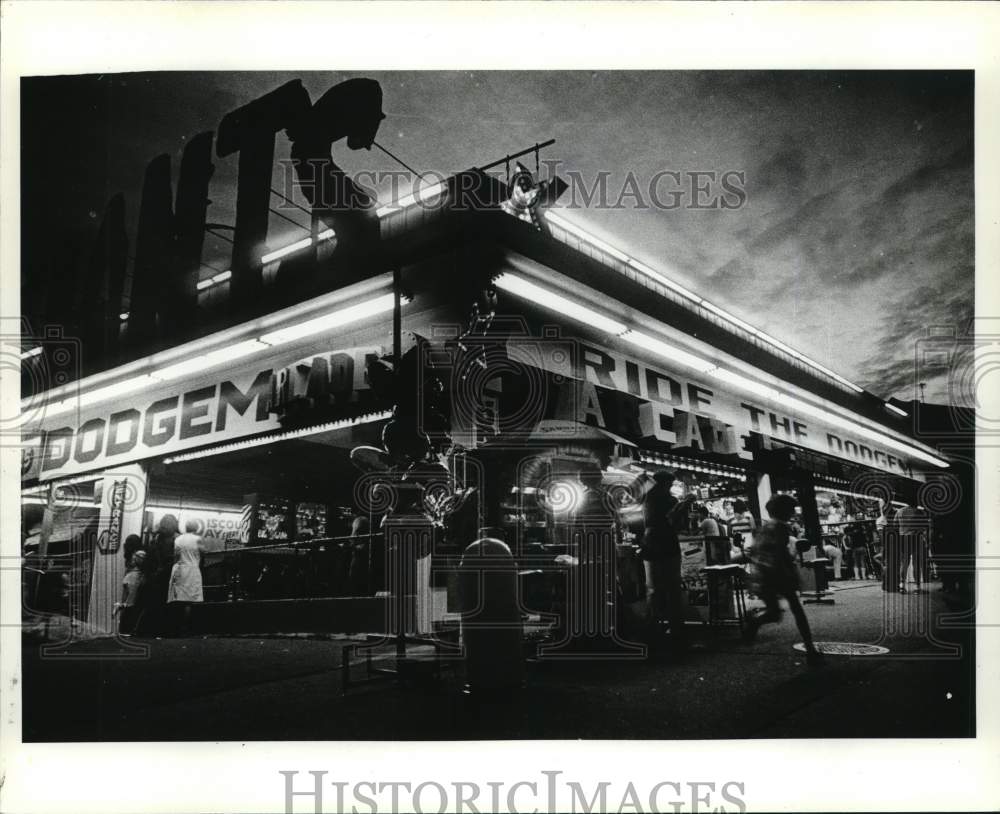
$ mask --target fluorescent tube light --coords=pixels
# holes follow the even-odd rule
[[[317,242],[319,241],[331,239],[335,237],[335,231],[332,229],[326,229],[318,234],[316,237]]]
[[[628,328],[625,324],[609,318],[587,307],[552,292],[511,273],[503,273],[494,284],[499,288],[580,321],[606,333],[617,335],[623,334]]]
[[[289,327],[259,337],[260,341],[270,345],[274,345],[296,340],[327,331],[391,310],[394,304],[394,295],[389,293],[355,305],[343,308]]]
[[[214,284],[220,284],[224,282],[229,280],[232,276],[232,270],[227,270],[216,275],[211,278],[211,282]]]
[[[730,370],[717,367],[709,372],[710,375],[744,391],[764,399],[774,400],[780,395],[779,391],[770,386],[743,376]]]
[[[620,337],[624,340],[650,351],[671,361],[683,364],[701,373],[706,373],[716,368],[715,362],[711,362],[677,347],[645,334],[630,329]]]
[[[410,207],[419,201],[424,202],[436,197],[444,193],[446,189],[444,182],[438,182],[419,189],[416,193],[407,195],[376,210],[377,217],[383,217],[394,212]]]
[[[893,412],[900,416],[907,417],[909,413],[899,408],[894,405],[887,402],[884,406],[888,410]]]
[[[256,339],[245,341],[176,363],[156,370],[151,373],[152,378],[159,380],[168,380],[199,372],[267,349],[268,345]]]
[[[282,248],[261,256],[261,263],[265,265],[282,258],[288,255],[306,248],[312,245],[312,238],[310,237],[298,241]]]
[[[196,285],[197,290],[204,290],[214,285],[213,278],[206,278],[206,279],[199,281]]]
[[[81,394],[75,400],[69,399],[62,403],[67,405],[67,409],[72,409],[74,403],[81,407],[87,406],[122,395],[153,386],[157,382],[151,376],[144,374]]]

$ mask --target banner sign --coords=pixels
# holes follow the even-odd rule
[[[753,458],[751,433],[789,443],[854,463],[918,479],[904,453],[892,451],[841,428],[815,418],[796,415],[783,406],[720,389],[718,382],[698,379],[657,364],[652,365],[595,344],[574,342],[572,352],[540,352],[537,339],[533,346],[517,341],[508,344],[509,358],[526,366],[541,367],[549,374],[547,387],[539,388],[533,373],[515,373],[498,377],[494,385],[501,414],[524,415],[528,401],[545,401],[543,417],[568,419],[595,426],[636,441],[656,441],[672,451],[695,450]]]
[[[149,506],[146,510],[144,526],[150,535],[158,526],[164,516],[170,514],[177,518],[181,530],[185,531],[189,522],[193,521],[196,525],[195,534],[202,537],[206,553],[240,546],[243,514],[237,511],[189,508],[179,509],[157,506]]]
[[[368,387],[365,376],[366,360],[382,349],[369,347],[319,353],[287,366],[244,367],[240,373],[220,372],[217,379],[186,384],[173,383],[172,388],[131,397],[128,407],[115,400],[88,411],[85,419],[76,426],[68,422],[43,432],[35,431],[25,437],[37,440],[22,459],[22,479],[34,476],[43,481],[72,474],[103,469],[123,463],[180,452],[280,429],[281,424],[276,411],[297,397],[306,397],[310,369],[324,369],[327,375],[321,382],[315,374],[310,394],[318,395],[324,381],[323,398],[351,399]]]
[[[110,499],[110,513],[108,527],[105,533],[99,536],[97,544],[102,554],[108,554],[117,552],[121,544],[121,535],[127,490],[127,480],[116,480],[113,484]]]

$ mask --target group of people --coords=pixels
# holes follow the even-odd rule
[[[879,520],[879,524],[884,542],[883,549],[883,591],[907,593],[907,581],[911,567],[915,590],[920,591],[923,584],[931,579],[930,568],[931,554],[930,550],[931,526],[928,514],[912,503],[908,503],[895,512],[890,505]]]
[[[180,533],[179,524],[175,516],[168,514],[161,519],[155,534],[145,548],[139,535],[129,535],[122,548],[127,571],[123,580],[120,601],[115,604],[114,613],[119,617],[119,634],[129,636],[136,635],[171,636],[190,629],[191,604],[204,601],[201,566],[204,550],[202,538],[197,534],[198,526],[195,521],[187,521],[184,533]]]
[[[785,597],[805,644],[808,663],[813,664],[823,661],[815,646],[807,618],[798,597],[799,582],[798,571],[789,546],[794,535],[790,522],[794,516],[796,501],[792,496],[778,494],[772,497],[764,506],[770,518],[757,529],[756,520],[743,503],[736,507],[740,535],[753,534],[753,544],[748,553],[754,594],[764,602],[764,609],[749,615],[745,628],[746,638],[753,638],[761,625],[777,621],[781,618],[780,598]],[[652,475],[651,484],[643,497],[644,531],[640,546],[640,555],[644,561],[648,602],[654,620],[668,620],[672,647],[679,652],[688,649],[689,642],[686,636],[679,531],[683,527],[694,498],[690,495],[680,500],[671,493],[674,477],[673,473],[661,470]],[[708,533],[720,530],[703,506],[697,512],[702,518],[700,527],[705,536],[719,536]]]

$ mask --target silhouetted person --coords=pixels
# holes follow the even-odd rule
[[[784,597],[792,613],[806,649],[807,659],[810,664],[821,663],[822,657],[815,647],[806,615],[798,597],[799,580],[797,568],[789,547],[791,532],[789,522],[794,515],[796,500],[789,495],[774,495],[764,507],[772,519],[765,522],[756,536],[752,553],[753,571],[756,595],[765,602],[765,611],[749,614],[744,634],[748,640],[753,639],[761,625],[779,621],[782,615],[779,598]]]
[[[900,556],[899,569],[899,591],[905,594],[908,571],[912,560],[913,576],[916,590],[920,590],[926,570],[927,533],[929,524],[926,516],[914,506],[912,502],[908,502],[897,514]]]
[[[149,546],[146,561],[144,600],[143,604],[144,608],[143,629],[155,635],[162,635],[168,631],[167,606],[167,597],[174,560],[174,542],[179,530],[178,518],[171,514],[165,514],[160,521],[156,532]]]
[[[665,617],[669,619],[672,643],[680,649],[686,645],[684,622],[683,591],[681,576],[681,554],[678,534],[676,529],[681,513],[686,510],[693,499],[692,494],[680,502],[670,492],[675,478],[672,472],[661,470],[652,475],[653,485],[643,498],[643,509],[645,528],[639,552],[645,564],[647,598],[654,621],[658,622]]]

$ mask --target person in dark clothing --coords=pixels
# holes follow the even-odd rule
[[[822,663],[822,656],[815,647],[806,615],[798,597],[799,580],[797,568],[789,547],[791,536],[789,521],[793,517],[796,501],[790,495],[775,495],[767,503],[765,507],[771,519],[764,523],[756,537],[752,554],[754,593],[765,602],[765,610],[748,616],[744,636],[749,640],[753,639],[761,625],[779,621],[782,614],[778,599],[783,595],[792,613],[806,649],[807,659],[810,664]]]
[[[639,553],[645,564],[647,598],[653,619],[658,622],[665,617],[669,620],[672,643],[681,649],[686,645],[684,625],[683,591],[681,576],[681,554],[677,526],[683,513],[687,511],[694,498],[690,494],[681,502],[670,493],[675,478],[672,472],[661,470],[652,475],[653,484],[644,497],[643,508],[645,529]]]
[[[174,560],[174,541],[179,532],[179,522],[173,514],[165,514],[160,521],[157,531],[148,548],[144,573],[145,578],[142,593],[141,632],[162,635],[168,632],[167,597]]]
[[[883,541],[882,590],[888,592],[905,592],[905,587],[900,584],[899,575],[903,552],[903,543],[900,534],[897,512],[891,502],[887,502],[877,523],[881,528],[881,533]]]

